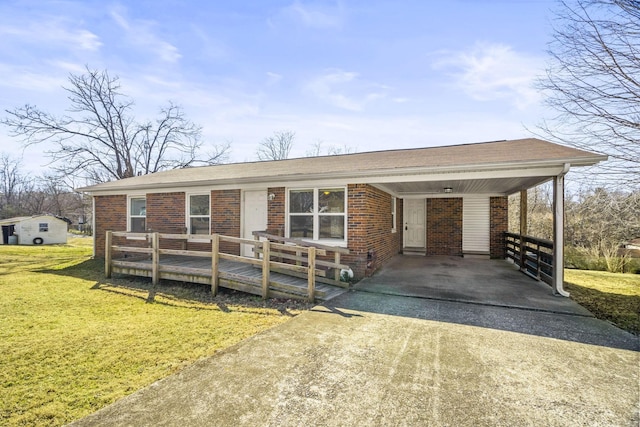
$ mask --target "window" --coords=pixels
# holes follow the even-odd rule
[[[189,195],[188,204],[188,224],[187,224],[190,234],[203,234],[210,235],[210,194],[205,194],[203,195]]]
[[[146,199],[147,198],[143,197],[130,198],[129,223],[129,230],[132,232],[146,232]]]
[[[396,223],[397,225],[396,218],[397,199],[396,197],[392,197],[391,204],[391,232],[394,233],[397,231],[396,228]]]
[[[39,232],[48,232],[48,223],[39,223]]]
[[[297,189],[289,191],[289,237],[316,240],[346,240],[346,192],[344,188],[318,188],[314,189]]]

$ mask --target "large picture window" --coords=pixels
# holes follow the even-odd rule
[[[188,226],[190,234],[203,234],[210,235],[210,194],[202,194],[200,195],[189,195],[188,204]]]
[[[129,217],[129,230],[132,232],[146,232],[146,199],[147,198],[143,197],[130,198]]]
[[[316,188],[312,189],[293,189],[289,191],[289,237],[314,240],[346,240],[346,192],[344,188]]]

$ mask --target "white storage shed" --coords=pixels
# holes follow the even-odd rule
[[[2,237],[0,244],[38,245],[45,244],[59,244],[67,242],[67,237],[68,223],[64,220],[51,215],[38,215],[27,217],[18,217],[0,220],[0,224],[2,231]]]

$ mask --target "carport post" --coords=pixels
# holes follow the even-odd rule
[[[564,275],[564,177],[569,170],[570,164],[565,164],[562,173],[554,177],[553,182],[553,207],[554,213],[553,217],[554,239],[553,252],[554,250],[553,263],[553,293],[567,298],[570,294],[563,289]]]
[[[521,271],[525,271],[526,255],[526,246],[525,242],[524,237],[528,232],[528,195],[526,189],[520,192],[520,234],[520,267]]]

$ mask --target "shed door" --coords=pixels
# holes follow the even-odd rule
[[[252,231],[262,231],[266,230],[268,221],[267,202],[267,189],[254,191],[245,191],[243,201],[243,238],[248,239],[253,239]],[[253,245],[242,245],[242,256],[253,256]]]
[[[405,199],[404,202],[404,248],[417,248],[421,249],[426,248],[426,226],[425,199]]]
[[[472,253],[489,254],[490,248],[490,214],[489,197],[480,196],[463,197],[463,253]]]

